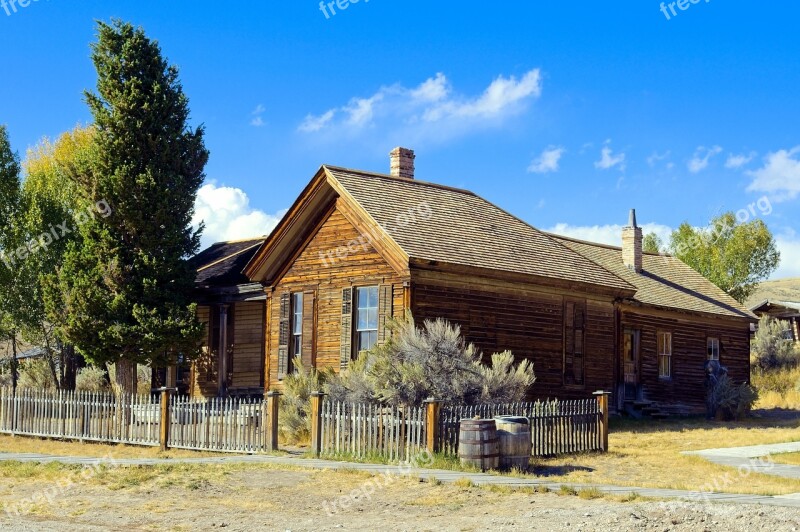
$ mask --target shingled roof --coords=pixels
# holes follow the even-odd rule
[[[264,237],[246,240],[216,243],[201,252],[189,261],[197,270],[197,276],[195,282],[199,287],[223,287],[240,285],[250,283],[250,281],[242,272],[245,267],[265,241]]]
[[[555,235],[550,236],[577,252],[607,269],[637,288],[634,300],[651,306],[732,317],[758,319],[752,312],[697,272],[675,257],[664,255],[645,253],[643,257],[643,272],[639,274],[627,268],[623,262],[621,248],[577,240]]]
[[[385,228],[390,236],[411,259],[508,272],[601,286],[627,291],[633,290],[633,286],[614,273],[569,248],[554,238],[535,228],[471,192],[415,180],[328,166],[323,169],[339,184],[338,188],[351,197],[376,222]],[[410,213],[417,213],[411,223],[402,224]]]

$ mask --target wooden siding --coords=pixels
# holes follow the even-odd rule
[[[750,340],[749,323],[722,319],[702,319],[683,314],[651,311],[645,308],[621,307],[621,326],[640,330],[640,374],[643,399],[666,405],[671,405],[677,410],[692,412],[702,412],[705,408],[704,364],[707,359],[707,337],[715,337],[720,339],[720,363],[728,369],[730,377],[736,382],[749,381],[749,358]],[[657,350],[657,335],[659,331],[672,333],[672,378],[660,379]]]
[[[255,302],[239,302],[234,304],[234,336],[233,373],[230,388],[256,388],[263,387],[264,360],[263,355],[263,335],[265,303],[257,301]]]
[[[429,271],[414,271],[412,275],[413,293],[412,310],[418,322],[427,319],[444,318],[461,326],[463,335],[482,351],[487,362],[491,354],[508,350],[513,352],[517,360],[527,359],[533,362],[537,380],[531,391],[531,398],[584,398],[586,394],[601,389],[612,391],[614,384],[614,312],[613,301],[571,292],[559,292],[547,287],[474,278]],[[585,382],[583,386],[564,387],[564,326],[563,317],[565,297],[573,300],[586,301]]]
[[[405,293],[404,280],[376,250],[371,244],[352,245],[361,237],[359,231],[350,223],[338,204],[327,219],[322,222],[318,229],[275,286],[269,302],[271,306],[268,345],[269,388],[278,389],[283,385],[277,377],[280,316],[275,305],[279,304],[280,294],[296,292],[315,292],[316,335],[315,350],[311,357],[318,367],[339,368],[340,361],[342,290],[347,287],[391,285],[393,297],[393,314],[401,317],[403,313]],[[350,244],[350,251],[342,252]]]

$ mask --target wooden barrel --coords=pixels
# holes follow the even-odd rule
[[[484,471],[491,469],[497,469],[499,465],[499,443],[497,435],[495,420],[483,420],[465,419],[460,421],[459,446],[459,457],[463,465],[472,466]]]
[[[499,443],[499,467],[504,470],[517,469],[524,471],[528,469],[532,451],[532,442],[530,424],[527,417],[499,416],[495,418]]]

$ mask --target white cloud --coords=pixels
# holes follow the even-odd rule
[[[413,100],[421,102],[438,102],[447,98],[450,93],[450,86],[446,76],[442,73],[437,73],[436,77],[428,79],[415,89],[410,90],[410,95]]]
[[[778,152],[770,153],[765,157],[765,163],[763,167],[754,171],[748,171],[747,175],[754,177],[752,182],[746,190],[770,194],[772,199],[779,201],[794,199],[800,192],[800,161],[797,157],[800,152],[800,145],[790,150],[779,150]]]
[[[559,162],[566,150],[562,147],[550,146],[542,152],[542,154],[531,163],[527,170],[530,173],[544,173],[557,172],[559,169]]]
[[[581,240],[603,244],[621,247],[623,226],[614,224],[589,226],[575,226],[564,223],[559,223],[545,231],[552,233]],[[652,232],[656,233],[664,243],[668,242],[673,229],[665,225],[650,223],[641,226],[645,235]]]
[[[541,95],[541,73],[537,68],[528,72],[520,78],[499,76],[479,95],[470,97],[455,93],[448,79],[442,72],[412,88],[407,88],[399,84],[384,86],[370,96],[351,98],[346,105],[332,108],[319,115],[309,114],[298,127],[299,132],[321,134],[326,132],[341,134],[351,137],[373,129],[383,130],[387,135],[398,137],[434,137],[443,139],[498,125],[508,117],[520,114],[527,108],[527,104]],[[330,138],[342,137],[336,134]]]
[[[720,146],[714,146],[711,148],[700,146],[696,150],[692,159],[688,163],[688,168],[691,173],[698,173],[707,168],[712,158],[723,151]]]
[[[660,154],[656,151],[647,158],[647,162],[650,167],[654,167],[658,162],[668,159],[672,153],[668,150],[664,154]]]
[[[800,277],[800,234],[790,230],[776,235],[776,245],[781,254],[781,262],[778,269],[771,278],[775,279],[795,277]]]
[[[195,227],[199,226],[200,222],[204,221],[206,226],[202,236],[202,247],[207,247],[216,242],[257,237],[269,234],[281,219],[285,211],[271,215],[251,207],[249,199],[246,193],[240,189],[231,187],[219,186],[212,182],[207,184],[199,189],[195,206],[195,214],[192,222]]]
[[[326,127],[332,120],[335,116],[336,110],[330,110],[319,116],[310,115],[312,114],[307,115],[303,122],[298,129],[303,132],[310,133],[319,131]]]
[[[262,127],[267,123],[263,119],[262,115],[265,113],[266,109],[263,104],[258,104],[257,106],[251,114],[252,118],[250,124],[255,127]]]
[[[615,155],[609,145],[611,140],[607,140],[604,147],[601,150],[601,159],[594,163],[595,168],[606,170],[619,166],[620,171],[624,171],[626,167],[626,154],[623,152]]]
[[[729,169],[737,170],[743,167],[748,164],[756,157],[757,153],[756,152],[752,152],[748,154],[729,154],[725,164],[725,167]]]

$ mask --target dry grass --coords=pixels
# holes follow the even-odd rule
[[[800,465],[800,453],[785,453],[783,454],[779,454],[772,455],[768,458],[775,463],[793,465]]]
[[[707,484],[716,480],[719,491],[774,495],[800,492],[800,480],[786,479],[760,474],[751,474],[745,479],[738,476],[735,469],[714,464],[696,456],[685,456],[681,452],[722,447],[734,447],[800,441],[800,428],[797,421],[754,419],[743,422],[725,424],[696,419],[655,422],[649,421],[621,421],[612,426],[610,441],[611,452],[604,454],[590,454],[535,461],[534,470],[536,475],[553,481],[596,485],[603,484],[627,486],[697,490],[707,488]],[[726,474],[733,482],[725,484]]]
[[[800,367],[794,368],[785,368],[767,371],[762,371],[756,368],[752,372],[751,378],[752,384],[759,392],[759,399],[755,406],[756,408],[765,409],[781,408],[786,409],[800,409]]]
[[[27,453],[44,454],[60,456],[74,456],[98,458],[111,457],[116,459],[139,458],[157,458],[162,459],[211,457],[226,456],[227,454],[174,449],[161,453],[158,447],[118,445],[114,444],[82,443],[74,441],[65,441],[22,436],[0,435],[0,453]]]

